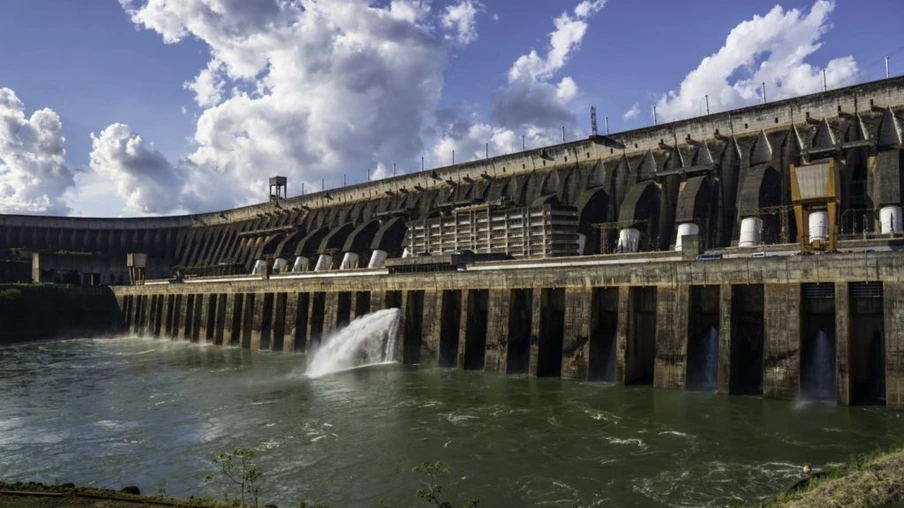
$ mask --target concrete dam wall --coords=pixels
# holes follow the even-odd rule
[[[902,119],[904,115],[904,79],[896,78],[623,133],[611,134],[340,188],[212,213],[165,218],[109,219],[0,216],[0,259],[8,275],[22,278],[26,261],[36,282],[112,286],[127,329],[136,333],[279,351],[310,351],[325,334],[372,310],[397,307],[402,313],[400,361],[491,371],[654,385],[661,388],[706,390],[780,398],[833,398],[843,403],[881,403],[901,409],[904,338],[896,305],[902,290]]]

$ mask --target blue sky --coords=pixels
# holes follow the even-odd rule
[[[563,124],[572,138],[588,134],[587,108],[593,103],[616,131],[648,125],[653,103],[667,120],[698,115],[702,95],[709,93],[714,111],[755,103],[759,81],[770,82],[770,99],[811,92],[821,87],[821,69],[829,68],[831,87],[885,77],[883,56],[904,47],[900,27],[904,3],[892,0],[745,1],[495,0],[370,0],[7,0],[0,10],[0,188],[0,212],[119,216],[203,211],[260,201],[266,194],[265,178],[276,173],[289,175],[291,195],[326,178],[328,187],[340,184],[344,172],[352,182],[385,175],[394,162],[404,171],[416,169],[423,155],[431,166],[447,164],[454,149],[460,162],[478,156],[488,142],[493,153],[508,152],[525,133],[533,145],[556,141]],[[892,55],[892,74],[904,73],[903,52]]]

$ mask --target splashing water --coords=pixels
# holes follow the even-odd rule
[[[314,354],[309,363],[305,375],[310,378],[314,378],[357,367],[392,362],[396,360],[397,339],[400,313],[399,309],[387,309],[368,314],[354,320],[347,326],[325,337],[321,346]]]

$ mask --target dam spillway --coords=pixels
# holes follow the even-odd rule
[[[717,337],[717,392],[787,399],[797,397],[813,361],[834,361],[835,399],[843,404],[878,402],[895,409],[904,409],[904,323],[898,315],[902,296],[902,119],[904,115],[904,79],[897,78],[628,132],[602,136],[291,198],[278,197],[260,205],[191,216],[125,219],[0,216],[0,268],[6,280],[110,286],[117,299],[122,326],[133,333],[275,351],[311,352],[325,335],[370,311],[400,308],[398,362],[584,380],[610,379],[620,384],[651,383],[658,388],[682,389],[711,373],[692,372],[711,349],[698,346],[704,331]],[[808,353],[820,330],[831,344],[819,355]]]

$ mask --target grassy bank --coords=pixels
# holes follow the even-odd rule
[[[827,472],[821,478],[814,478],[792,491],[781,494],[764,506],[768,507],[795,508],[813,507],[826,508],[841,508],[880,507],[904,501],[904,445],[900,445],[893,449],[881,451],[865,456],[854,457],[847,466]]]

